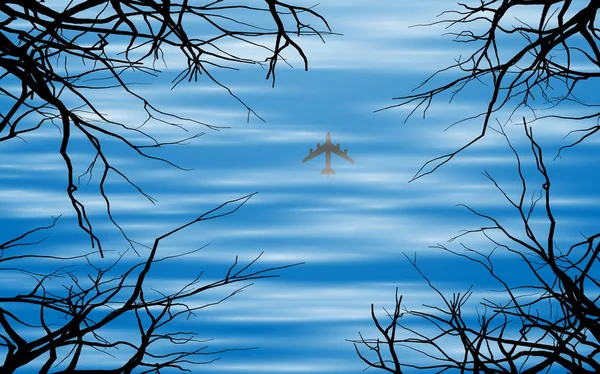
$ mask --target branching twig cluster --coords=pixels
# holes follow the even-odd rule
[[[155,66],[157,60],[165,61],[166,52],[174,52],[187,65],[173,81],[174,86],[184,81],[196,81],[201,74],[226,90],[252,113],[249,107],[212,74],[215,68],[236,69],[241,65],[267,63],[267,77],[275,83],[275,70],[279,61],[285,61],[283,53],[289,49],[299,54],[308,69],[308,60],[297,40],[301,35],[318,35],[329,33],[329,27],[324,18],[311,8],[297,6],[285,1],[271,0],[257,1],[251,5],[223,0],[205,1],[186,1],[90,0],[69,2],[63,10],[49,2],[30,0],[0,2],[0,96],[8,109],[0,114],[0,142],[21,136],[38,129],[48,123],[54,124],[61,132],[60,152],[67,171],[67,194],[77,215],[79,225],[89,236],[102,255],[102,246],[82,202],[77,196],[78,180],[70,147],[76,135],[83,137],[96,153],[82,177],[98,170],[100,192],[105,201],[109,218],[120,229],[112,214],[112,208],[105,190],[105,183],[110,172],[122,178],[152,202],[151,197],[111,163],[103,146],[103,140],[117,140],[144,157],[171,163],[163,158],[152,155],[146,150],[172,144],[179,144],[203,134],[196,134],[176,142],[161,142],[143,130],[143,125],[152,120],[167,126],[182,128],[184,124],[195,123],[215,128],[205,123],[163,111],[135,92],[127,80],[127,76],[156,75],[160,72]],[[89,96],[92,91],[113,89],[117,95],[126,95],[139,101],[148,117],[139,125],[114,121],[104,114]],[[266,59],[262,61],[243,56],[249,47],[266,52]],[[134,143],[127,135],[140,135],[148,142]],[[238,50],[236,43],[247,47]],[[310,25],[311,19],[320,26]]]
[[[190,282],[176,292],[167,294],[149,288],[145,284],[155,264],[191,254],[197,250],[177,255],[158,257],[161,242],[187,227],[200,222],[232,214],[248,201],[252,194],[225,203],[192,221],[156,238],[146,260],[121,273],[117,267],[123,259],[123,254],[113,263],[103,268],[95,265],[91,258],[93,253],[73,257],[37,256],[63,263],[73,259],[85,260],[83,277],[71,266],[63,266],[47,274],[32,272],[17,261],[36,256],[17,255],[9,256],[8,252],[16,250],[19,246],[35,244],[27,239],[54,226],[55,221],[47,227],[31,230],[0,246],[3,255],[0,261],[5,278],[10,274],[23,274],[35,280],[30,292],[0,298],[0,346],[7,352],[1,368],[3,373],[11,373],[20,368],[26,367],[31,369],[34,362],[40,365],[40,373],[86,373],[91,371],[88,355],[95,351],[117,360],[108,360],[93,372],[129,373],[135,370],[141,373],[159,373],[163,369],[177,369],[188,372],[193,365],[213,362],[216,354],[236,349],[209,350],[205,340],[200,340],[195,332],[173,331],[173,322],[181,317],[188,318],[203,309],[220,303],[250,286],[249,281],[278,276],[274,272],[294,265],[254,269],[261,255],[245,265],[238,264],[237,257],[223,278],[216,280],[204,280],[201,272]],[[193,297],[210,290],[238,283],[246,283],[223,297],[210,303],[192,304]],[[119,338],[104,336],[105,327],[134,325],[137,331],[124,332]],[[44,333],[30,335],[30,328]]]
[[[464,250],[459,252],[442,245],[436,247],[479,264],[501,287],[504,299],[484,299],[480,304],[484,309],[474,318],[464,311],[472,292],[447,296],[432,283],[417,266],[415,260],[409,260],[440,298],[442,306],[427,306],[422,310],[401,310],[401,298],[396,297],[395,312],[388,315],[387,328],[380,327],[385,323],[372,314],[372,318],[384,340],[362,338],[354,341],[358,354],[369,366],[384,369],[393,373],[402,373],[402,367],[436,371],[457,370],[476,373],[545,373],[555,369],[573,373],[595,373],[600,371],[600,279],[599,271],[600,232],[573,244],[565,252],[558,247],[557,224],[552,208],[551,182],[540,145],[535,141],[531,129],[524,121],[523,125],[530,144],[536,171],[541,180],[541,188],[532,190],[530,180],[525,174],[521,158],[502,129],[499,130],[505,137],[516,158],[521,191],[517,198],[510,197],[489,173],[485,173],[517,213],[522,229],[508,228],[493,216],[481,213],[467,207],[470,211],[489,222],[487,226],[465,232],[453,239],[476,233],[484,235],[494,246],[494,250],[487,252],[461,244]],[[495,254],[503,251],[515,256],[516,263],[523,263],[529,275],[509,276],[494,266]],[[410,323],[403,324],[403,315],[430,325],[436,333],[428,333]],[[405,349],[420,353],[427,361],[427,365],[415,364]],[[370,358],[360,351],[361,345],[376,353],[376,359]],[[540,215],[545,220],[544,228],[540,228]],[[539,213],[534,221],[534,211]]]
[[[43,244],[59,217],[46,226],[14,235],[0,246],[0,270],[4,280],[27,278],[16,290],[9,287],[0,295],[0,348],[3,358],[0,371],[7,374],[22,369],[51,373],[154,373],[191,370],[192,366],[215,361],[216,354],[236,349],[211,351],[197,333],[178,330],[176,320],[190,317],[202,309],[222,302],[250,285],[253,280],[278,276],[275,271],[294,265],[255,269],[260,256],[246,264],[239,264],[237,259],[221,278],[205,280],[202,272],[177,291],[165,293],[147,286],[151,273],[158,263],[177,260],[200,250],[160,257],[160,244],[190,225],[234,213],[253,195],[230,201],[159,237],[148,247],[129,238],[113,217],[113,206],[106,191],[109,176],[118,176],[153,203],[154,199],[111,162],[107,142],[116,141],[143,157],[181,167],[151,153],[151,149],[180,144],[204,134],[199,133],[177,141],[161,141],[152,136],[146,125],[151,121],[165,127],[187,131],[186,125],[196,124],[217,129],[209,124],[160,109],[135,90],[129,79],[151,78],[161,73],[156,63],[170,64],[169,53],[185,65],[172,81],[173,88],[185,81],[196,82],[201,76],[225,90],[252,114],[257,114],[214,75],[217,69],[236,69],[251,64],[265,66],[267,79],[275,83],[275,69],[289,51],[299,54],[306,70],[309,62],[297,39],[302,36],[322,36],[331,32],[326,20],[311,7],[297,6],[288,1],[264,0],[253,2],[221,0],[197,1],[81,0],[59,4],[51,1],[10,1],[0,1],[0,104],[4,109],[0,115],[0,142],[18,138],[52,124],[60,131],[59,151],[66,169],[66,192],[77,217],[79,226],[90,238],[93,252],[71,256],[33,251],[30,246]],[[139,256],[136,247],[144,246],[143,261],[130,267],[123,253],[107,266],[99,266],[94,256],[105,252],[78,191],[82,178],[92,180],[93,174],[98,180],[100,194],[106,205],[108,217]],[[120,122],[103,113],[92,94],[105,90],[115,96],[135,99],[147,115],[138,123]],[[218,288],[227,290],[231,284],[237,288],[211,302],[199,302],[196,296]],[[81,145],[78,138],[92,151],[87,167],[79,171],[82,159],[72,150]],[[98,352],[110,359],[95,368],[89,356]],[[134,328],[118,337],[111,336],[110,331],[122,326]],[[264,53],[264,61],[253,57],[251,49]],[[56,260],[61,267],[47,270]]]
[[[458,10],[444,12],[440,15],[443,19],[426,26],[438,24],[447,26],[456,42],[474,45],[474,51],[465,57],[459,57],[454,64],[439,71],[422,83],[413,94],[394,98],[398,103],[386,108],[414,105],[411,115],[420,108],[426,113],[433,99],[445,93],[451,95],[451,100],[466,88],[479,83],[490,87],[484,110],[460,121],[482,119],[481,131],[466,144],[455,151],[432,159],[420,168],[413,179],[429,174],[484,137],[489,128],[493,115],[506,108],[511,114],[521,108],[531,110],[535,118],[555,118],[575,120],[598,118],[600,114],[596,104],[583,101],[577,96],[576,87],[583,82],[600,77],[600,31],[596,22],[600,4],[596,1],[551,0],[547,1],[481,0],[473,2],[460,3]],[[566,101],[581,104],[592,110],[583,114],[571,111],[569,115],[554,114],[537,117],[536,111],[541,105],[555,107]],[[425,88],[433,78],[445,72],[452,73],[456,78],[430,89]],[[576,131],[584,135],[566,147],[574,145],[600,130],[600,126],[594,126]],[[451,31],[464,26],[465,30]]]

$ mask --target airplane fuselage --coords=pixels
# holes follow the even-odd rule
[[[331,135],[329,131],[326,136],[326,142],[322,145],[319,143],[317,143],[317,147],[315,151],[310,148],[309,155],[302,161],[303,163],[325,152],[326,162],[326,168],[320,173],[329,176],[335,174],[335,171],[331,167],[331,153],[334,153],[352,163],[354,162],[347,154],[347,148],[343,152],[340,150],[340,146],[339,142],[335,147],[331,141]]]

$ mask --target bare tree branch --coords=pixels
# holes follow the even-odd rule
[[[8,348],[1,371],[11,373],[22,367],[32,368],[35,359],[42,359],[41,372],[70,373],[85,373],[92,369],[84,358],[92,349],[110,356],[127,353],[129,357],[122,363],[118,360],[107,361],[104,367],[94,372],[130,372],[134,369],[155,373],[168,368],[189,371],[192,366],[209,363],[217,359],[220,353],[248,348],[213,350],[208,349],[207,341],[197,338],[197,333],[170,329],[175,320],[192,317],[208,307],[220,304],[250,286],[254,280],[277,277],[276,271],[300,264],[255,269],[259,256],[247,264],[239,264],[237,258],[222,278],[211,281],[202,281],[202,272],[177,291],[166,294],[149,288],[146,284],[152,268],[159,263],[187,256],[199,250],[158,258],[159,247],[164,240],[197,223],[229,215],[241,208],[254,194],[227,202],[156,238],[145,261],[130,267],[125,272],[120,272],[121,255],[109,267],[101,268],[93,264],[90,254],[76,257],[45,256],[47,259],[65,262],[84,259],[86,264],[73,267],[64,266],[46,275],[29,273],[18,266],[0,269],[6,272],[27,273],[34,281],[31,293],[0,297],[0,345]],[[133,319],[137,325],[137,333],[133,330],[128,338],[104,337],[103,328]],[[194,298],[201,293],[239,283],[243,284],[211,302],[194,303]],[[40,337],[31,337],[26,327],[42,329],[46,332]],[[10,310],[27,310],[28,307],[38,312],[20,316]],[[24,258],[15,256],[2,261],[18,264]],[[31,230],[19,238],[23,240],[39,231]],[[82,269],[85,277],[78,276]],[[12,240],[13,247],[19,242]]]
[[[179,1],[87,0],[68,3],[63,10],[50,2],[28,1],[4,1],[0,3],[0,96],[7,101],[7,113],[0,113],[0,141],[17,138],[51,123],[61,131],[60,153],[67,170],[66,192],[77,215],[79,225],[89,236],[92,244],[103,255],[102,246],[83,203],[77,195],[80,178],[98,170],[100,175],[100,192],[106,204],[108,217],[135,251],[135,242],[129,238],[114,219],[110,203],[104,187],[109,174],[113,173],[124,180],[150,201],[155,200],[114,166],[102,145],[107,140],[117,140],[144,157],[180,167],[163,158],[148,153],[148,149],[183,143],[202,134],[187,135],[179,141],[159,141],[143,128],[150,121],[155,121],[166,127],[187,131],[184,125],[197,124],[213,129],[219,128],[203,122],[161,110],[135,91],[128,79],[146,75],[155,76],[162,72],[155,67],[157,61],[167,62],[166,54],[170,52],[186,62],[186,66],[173,81],[173,88],[184,81],[195,82],[202,75],[224,89],[252,114],[257,114],[212,73],[218,69],[237,69],[245,65],[261,65],[268,61],[267,78],[274,83],[276,65],[287,51],[298,53],[303,60],[304,68],[308,70],[308,59],[297,40],[303,36],[322,36],[331,33],[327,21],[311,7],[297,6],[289,2],[269,0],[259,1],[253,6],[219,1],[199,2]],[[93,90],[110,90],[116,94],[132,98],[139,102],[147,117],[140,125],[111,120],[89,96]],[[76,170],[71,149],[76,135],[82,135],[96,153],[86,170],[80,173]],[[240,43],[267,54],[264,61],[242,56],[234,43]],[[129,139],[131,135],[141,135],[145,142],[135,142]],[[323,27],[310,26],[311,18]]]
[[[584,82],[600,77],[600,37],[596,20],[600,5],[597,1],[552,0],[548,1],[480,0],[475,2],[459,3],[457,10],[447,11],[439,15],[440,20],[430,24],[417,26],[445,25],[455,42],[473,46],[473,52],[465,57],[459,57],[455,63],[435,73],[416,88],[412,94],[393,98],[399,102],[380,110],[397,107],[412,106],[409,117],[420,108],[425,116],[433,99],[448,94],[451,101],[467,88],[479,83],[489,87],[484,110],[460,121],[481,120],[481,130],[473,138],[453,152],[431,159],[416,172],[414,180],[433,172],[485,136],[490,127],[493,116],[504,109],[510,114],[507,123],[518,109],[526,109],[533,113],[533,119],[552,118],[579,120],[599,117],[598,103],[587,103],[578,98],[577,89]],[[562,103],[578,104],[589,110],[583,114],[571,110],[567,116],[556,112],[538,117],[537,110],[557,108]],[[563,149],[578,144],[599,130],[599,125],[575,131],[582,135]],[[446,72],[454,76],[445,83],[427,89],[432,79]],[[535,23],[527,22],[518,18],[521,13],[537,19]],[[514,48],[506,48],[507,40]]]
[[[537,178],[541,178],[540,194],[530,200],[526,199],[533,176],[526,176],[521,158],[502,129],[498,130],[506,139],[509,146],[514,153],[522,189],[518,199],[511,198],[488,172],[487,176],[515,210],[522,225],[522,231],[505,226],[495,218],[467,207],[471,212],[491,223],[478,229],[468,230],[449,241],[454,241],[467,235],[482,234],[495,248],[488,252],[461,244],[462,252],[440,245],[434,247],[470,261],[482,267],[492,279],[502,287],[497,300],[485,298],[478,303],[484,312],[478,312],[476,319],[470,318],[464,311],[472,294],[470,290],[463,294],[456,293],[449,297],[439,290],[416,265],[416,260],[408,259],[442,302],[442,306],[424,305],[424,310],[405,309],[400,314],[401,298],[396,297],[395,313],[390,316],[390,326],[395,325],[400,335],[391,344],[379,345],[379,340],[361,338],[353,341],[360,358],[371,367],[400,374],[400,366],[439,372],[454,370],[477,373],[545,373],[555,369],[573,373],[594,373],[600,371],[600,326],[598,254],[600,247],[596,240],[600,235],[596,234],[581,242],[573,244],[566,254],[556,247],[557,222],[552,209],[551,181],[541,147],[534,139],[531,127],[523,120],[525,135],[529,141]],[[516,278],[499,270],[494,266],[494,256],[502,251],[515,257],[515,264],[523,264],[529,276]],[[415,358],[407,353],[407,349],[419,353],[431,363],[427,365],[414,364]],[[380,334],[389,342],[389,328],[382,330],[379,321],[372,312],[372,318]],[[533,211],[542,214],[545,221],[544,227],[534,226],[532,216]],[[438,334],[419,332],[423,324],[415,325],[415,319],[429,324]],[[377,353],[378,358],[367,358],[359,349],[363,346]],[[382,347],[391,360],[382,362]],[[413,319],[405,324],[399,318],[408,316]]]

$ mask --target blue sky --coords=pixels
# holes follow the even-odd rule
[[[267,122],[248,116],[244,108],[228,94],[206,80],[193,84],[184,84],[171,91],[169,79],[182,62],[173,57],[164,75],[138,88],[148,99],[169,111],[225,128],[218,131],[188,125],[189,132],[207,132],[185,146],[167,147],[156,153],[192,171],[184,171],[137,157],[110,143],[110,160],[159,202],[154,206],[116,177],[107,186],[116,219],[130,237],[147,244],[155,237],[232,198],[258,192],[240,211],[222,219],[201,223],[176,235],[160,248],[165,256],[211,244],[193,255],[157,268],[149,282],[165,292],[182,286],[203,268],[208,279],[222,275],[237,254],[245,262],[264,251],[259,267],[302,262],[306,264],[279,272],[280,278],[260,281],[224,303],[205,310],[181,325],[211,339],[211,348],[260,347],[256,350],[225,353],[219,361],[201,368],[204,373],[359,373],[365,368],[346,339],[356,339],[360,330],[365,336],[377,336],[369,318],[370,304],[391,307],[397,286],[408,308],[439,301],[402,254],[416,255],[423,270],[445,292],[463,291],[473,284],[472,313],[477,301],[497,288],[474,266],[429,246],[445,242],[464,229],[479,227],[483,222],[456,204],[464,204],[499,217],[510,227],[519,230],[516,214],[482,173],[487,169],[510,194],[520,193],[514,158],[504,139],[494,132],[432,175],[408,183],[425,161],[457,148],[479,131],[477,121],[443,131],[455,121],[477,112],[485,104],[479,90],[466,91],[450,105],[443,99],[436,101],[424,120],[419,113],[406,122],[407,109],[373,112],[392,103],[391,98],[407,93],[436,70],[450,64],[466,47],[441,36],[441,27],[411,28],[407,26],[432,20],[451,3],[430,0],[417,2],[382,0],[367,4],[357,0],[330,0],[317,7],[341,36],[329,36],[323,45],[317,38],[301,40],[309,59],[309,72],[303,72],[298,56],[289,55],[293,70],[281,63],[274,89],[261,69],[250,67],[238,72],[218,72],[220,78]],[[57,151],[58,132],[50,126],[32,134],[0,145],[0,173],[3,238],[14,232],[15,228],[48,223],[50,216],[64,215],[42,250],[67,255],[90,250],[87,238],[73,225],[75,216],[64,192],[64,167]],[[555,189],[555,204],[562,241],[570,244],[595,228],[592,210],[600,204],[592,183],[580,183],[596,156],[593,140],[548,163]],[[91,184],[80,191],[106,248],[122,253],[128,245],[105,216],[105,206]],[[333,156],[334,177],[320,175],[325,161],[319,158],[302,165],[301,161],[329,131],[355,161],[353,165]],[[141,108],[126,95],[100,91],[92,94],[110,119],[139,122]],[[572,124],[536,122],[534,133],[552,160]],[[525,162],[532,162],[521,127],[508,124],[506,130],[513,143],[523,151]],[[188,133],[150,123],[145,129],[164,140],[184,138]],[[484,237],[465,238],[465,243],[489,247]],[[192,301],[198,303],[218,298],[222,290]],[[90,364],[103,366],[102,356],[89,355]],[[126,326],[116,326],[106,334],[122,334]],[[88,148],[74,149],[84,159]],[[507,274],[517,281],[519,276],[507,268]],[[507,113],[498,113],[499,120],[504,121]],[[137,261],[130,252],[127,261]]]

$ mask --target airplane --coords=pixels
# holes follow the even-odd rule
[[[354,164],[354,162],[347,154],[347,148],[343,152],[340,150],[340,146],[339,142],[335,147],[331,141],[331,134],[329,131],[326,136],[326,143],[321,146],[320,143],[317,143],[317,147],[315,151],[311,148],[308,156],[301,161],[304,163],[321,154],[325,152],[326,156],[326,167],[322,170],[321,174],[329,176],[335,174],[335,171],[331,167],[331,152],[341,157]]]

